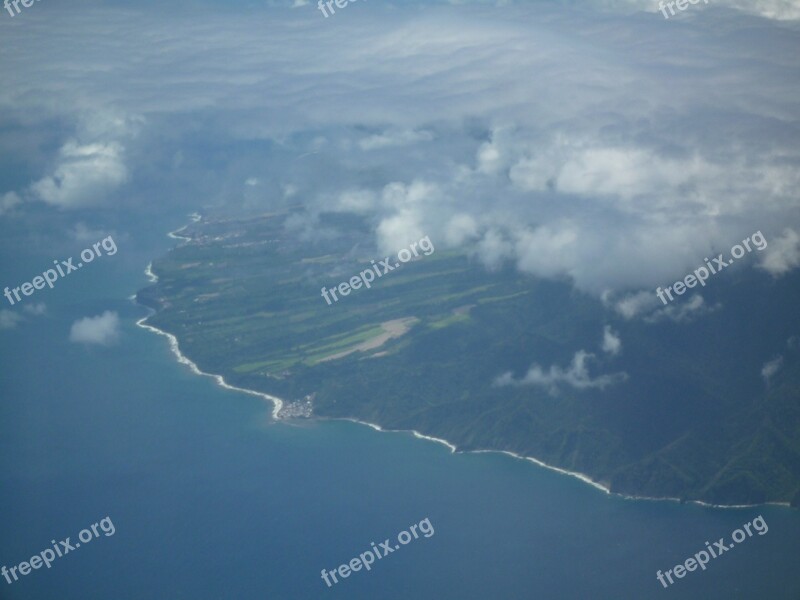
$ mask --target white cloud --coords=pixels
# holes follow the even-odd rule
[[[641,315],[652,311],[660,304],[654,292],[646,290],[626,295],[619,299],[615,300],[611,300],[611,295],[607,293],[605,295],[606,303],[611,305],[618,313],[626,319],[632,319]]]
[[[26,319],[21,314],[7,309],[0,309],[0,330],[5,329],[12,329]],[[38,316],[46,314],[46,304],[42,302],[23,305],[22,310],[29,315]]]
[[[110,194],[129,180],[129,173],[125,161],[124,141],[133,139],[139,134],[146,123],[141,116],[133,114],[127,115],[117,109],[82,110],[78,115],[73,135],[62,144],[52,174],[44,177],[29,186],[30,199],[36,199],[60,208],[67,209],[98,205],[107,201]]]
[[[315,9],[204,13],[168,9],[157,16],[144,8],[86,14],[63,9],[31,37],[9,29],[6,43],[19,50],[0,63],[0,81],[15,80],[14,89],[0,87],[0,120],[19,113],[19,98],[26,98],[24,119],[48,131],[53,121],[71,123],[78,105],[147,116],[147,134],[130,141],[128,120],[109,117],[56,139],[65,147],[92,149],[87,155],[64,156],[35,189],[59,207],[95,202],[136,173],[146,172],[162,193],[180,174],[195,203],[199,193],[222,205],[232,193],[247,197],[246,179],[257,172],[261,182],[251,203],[272,208],[288,184],[301,185],[297,198],[312,204],[313,213],[336,209],[361,213],[377,224],[376,243],[391,253],[425,234],[448,245],[460,244],[492,269],[510,263],[533,275],[566,279],[594,295],[611,289],[624,315],[644,314],[634,294],[678,279],[758,226],[764,231],[800,230],[798,200],[800,151],[792,134],[800,123],[796,66],[789,57],[800,54],[794,24],[772,22],[718,7],[744,4],[744,0],[716,0],[709,6],[697,6],[666,24],[659,16],[622,14],[603,0],[577,11],[560,3],[465,3],[457,8],[395,4],[392,20],[369,6],[324,28]],[[797,262],[796,240],[787,238],[784,252],[773,253],[763,266],[778,274]],[[781,0],[748,1],[750,11],[784,17],[796,4]],[[657,2],[643,0],[616,6],[657,11]],[[251,155],[269,144],[269,170]],[[163,174],[156,159],[165,140],[172,145],[163,151]],[[151,39],[171,39],[167,52]]]
[[[764,364],[761,370],[761,375],[767,385],[769,384],[772,377],[780,370],[783,365],[783,360],[784,360],[782,356],[778,356]]]
[[[71,231],[71,235],[76,241],[83,242],[94,242],[101,239],[107,235],[109,235],[104,231],[92,229],[82,222],[78,222]]]
[[[15,207],[21,203],[19,195],[12,191],[4,194],[0,195],[0,217],[7,213],[11,212]]]
[[[77,320],[71,327],[69,339],[73,342],[89,344],[110,345],[118,341],[120,334],[120,320],[116,312],[107,311],[95,317],[89,317]]]
[[[378,201],[377,194],[369,190],[359,189],[353,190],[346,190],[339,195],[337,201],[337,208],[342,211],[363,214],[369,213],[375,210]]]
[[[407,208],[399,211],[392,216],[384,219],[377,228],[378,244],[380,251],[391,255],[408,246],[411,242],[419,239],[425,235],[421,225],[421,220],[418,210]]]
[[[12,329],[16,327],[18,323],[22,321],[23,317],[16,313],[12,311],[4,309],[0,309],[0,329]]]
[[[31,185],[31,190],[35,196],[47,203],[63,208],[74,208],[96,204],[103,201],[109,193],[128,180],[128,172],[123,160],[123,147],[116,143],[95,143],[82,145],[71,139],[60,149],[59,162],[52,176],[48,176]]]
[[[519,268],[524,271],[546,277],[553,277],[563,274],[572,274],[572,267],[576,264],[576,260],[581,251],[579,247],[582,243],[579,231],[569,222],[543,226],[533,230],[525,229],[515,232],[515,253]]]
[[[26,304],[23,308],[24,311],[32,315],[36,316],[40,316],[46,314],[47,310],[46,305],[43,301],[38,303]]]
[[[299,190],[298,186],[291,184],[282,184],[283,199],[288,199],[292,198],[298,194]]]
[[[604,326],[603,335],[602,350],[607,353],[613,356],[617,355],[621,351],[622,345],[621,339],[619,336],[618,332],[614,332],[609,325]]]
[[[503,164],[501,153],[501,149],[497,145],[492,142],[486,142],[478,148],[477,161],[477,167],[480,172],[488,174],[495,174],[502,168]],[[500,131],[495,131],[495,136],[499,135]]]
[[[800,234],[790,228],[786,228],[782,235],[769,241],[768,245],[761,260],[760,266],[772,275],[778,277],[785,274],[799,265],[800,265]]]
[[[490,269],[497,269],[508,258],[513,255],[514,248],[511,242],[507,240],[501,232],[495,229],[488,229],[478,242],[475,247],[478,257],[485,266]]]
[[[445,224],[444,238],[447,245],[456,247],[460,246],[466,242],[477,238],[478,234],[478,229],[476,220],[471,215],[465,214],[456,214]]]
[[[679,323],[689,322],[699,317],[713,312],[722,306],[718,303],[712,306],[708,306],[701,295],[695,294],[687,299],[679,299],[645,317],[645,321],[653,323],[666,319]]]
[[[591,389],[600,389],[626,381],[629,376],[623,372],[602,375],[592,378],[588,371],[587,361],[594,358],[593,354],[580,350],[575,354],[569,367],[564,369],[556,365],[551,366],[546,371],[537,364],[532,365],[524,377],[516,380],[511,372],[507,372],[497,378],[494,383],[497,386],[525,386],[530,385],[546,388],[551,395],[556,395],[561,384],[580,390]]]
[[[783,20],[800,20],[800,3],[796,0],[713,0],[712,10],[718,7],[722,7],[736,10],[770,19]],[[623,8],[636,9],[649,12],[658,12],[658,4],[648,0],[595,0],[595,4],[605,7],[618,9]],[[676,17],[681,19],[681,16],[690,17],[693,13],[683,15],[676,10]],[[702,10],[707,7],[700,3],[700,7],[689,7],[693,9]],[[670,16],[671,20],[676,18]]]
[[[649,290],[641,291],[620,296],[608,290],[601,295],[601,299],[606,306],[612,309],[627,320],[639,318],[648,323],[655,323],[665,320],[671,320],[678,323],[688,322],[719,309],[722,305],[718,303],[712,306],[708,305],[700,294],[694,294],[688,297],[680,297],[665,306],[658,299],[654,292]]]
[[[404,146],[424,141],[429,141],[433,139],[432,133],[425,131],[399,130],[388,130],[382,133],[373,135],[359,140],[358,144],[361,149],[367,151],[400,146]]]
[[[437,186],[424,181],[415,180],[409,185],[397,182],[392,183],[384,187],[380,200],[383,206],[390,208],[390,215],[382,219],[376,230],[378,247],[382,252],[393,253],[428,234],[423,229],[422,223],[426,204],[430,203],[439,204],[441,199],[441,193]]]
[[[299,240],[305,243],[313,243],[318,240],[331,239],[336,236],[336,232],[332,229],[323,227],[320,223],[319,215],[307,212],[298,212],[289,216],[284,223],[283,228]]]

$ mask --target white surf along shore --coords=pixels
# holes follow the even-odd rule
[[[510,451],[489,449],[461,451],[453,444],[444,439],[425,435],[415,430],[400,430],[386,429],[376,424],[352,418],[340,418],[335,420],[344,420],[367,426],[379,432],[410,433],[416,438],[431,441],[443,445],[448,448],[451,453],[499,453],[516,459],[530,462],[542,468],[575,478],[608,495],[613,495],[627,500],[681,502],[680,498],[666,497],[653,497],[629,495],[611,491],[608,487],[594,480],[582,473],[563,469],[543,462],[533,457],[520,455]],[[692,500],[685,503],[713,508],[736,509],[749,508],[766,505],[790,507],[790,502],[770,502],[761,504],[745,505],[720,505],[712,504],[701,501]]]
[[[179,363],[188,366],[194,374],[210,377],[214,379],[218,385],[224,388],[259,397],[272,403],[273,407],[272,412],[273,419],[278,419],[284,402],[277,397],[253,390],[233,386],[227,383],[221,375],[203,372],[189,358],[182,354],[177,337],[146,323],[147,319],[155,312],[148,308],[151,314],[138,320],[135,324],[145,329],[168,338],[170,349],[177,359]],[[152,271],[152,263],[148,263],[144,273],[150,283],[156,283],[159,279]],[[181,228],[168,234],[171,238],[189,241],[191,239],[177,234],[186,227]],[[196,219],[192,214],[193,221],[199,220],[199,214]]]
[[[613,492],[606,486],[581,473],[567,470],[545,463],[533,457],[520,455],[510,451],[489,449],[483,450],[459,451],[455,445],[444,439],[428,436],[415,430],[398,430],[386,429],[377,424],[363,421],[353,418],[339,418],[327,420],[343,420],[367,426],[379,432],[410,433],[416,438],[430,441],[446,446],[452,454],[464,452],[483,453],[500,453],[519,460],[525,460],[545,469],[575,478],[609,495],[613,495],[629,500],[681,502],[680,498],[662,497],[653,497],[629,495]],[[180,364],[187,365],[194,374],[212,378],[223,388],[259,397],[273,403],[272,416],[274,420],[281,420],[280,413],[284,404],[283,400],[275,396],[249,389],[233,386],[227,383],[221,375],[201,371],[194,362],[181,353],[177,337],[146,323],[147,319],[155,312],[148,308],[151,314],[138,320],[136,324],[140,327],[166,337],[169,342],[170,349]],[[713,508],[741,509],[767,505],[790,507],[789,502],[772,502],[749,505],[718,505],[695,500],[691,500],[686,503]],[[184,226],[167,234],[170,238],[185,241],[192,239],[178,234],[188,226]],[[144,272],[149,282],[156,283],[159,278],[152,272],[152,263],[149,263]],[[202,217],[195,212],[190,216],[195,223]]]

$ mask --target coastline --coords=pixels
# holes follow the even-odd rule
[[[229,385],[221,375],[203,372],[199,369],[197,365],[181,352],[177,337],[147,323],[147,319],[156,311],[146,306],[150,314],[136,321],[136,325],[144,329],[165,337],[168,339],[171,352],[175,355],[179,363],[187,366],[194,374],[213,378],[217,384],[224,388],[260,397],[271,402],[273,406],[272,413],[273,419],[280,420],[279,414],[284,404],[280,398],[256,391]],[[158,283],[158,277],[152,272],[152,262],[150,262],[145,269],[144,273],[150,283]],[[175,235],[177,231],[181,231],[184,227],[168,234],[169,236],[177,239],[183,237]],[[136,303],[136,294],[131,298]],[[191,238],[182,238],[188,240]]]
[[[169,341],[170,350],[176,357],[179,363],[187,366],[194,374],[213,378],[218,385],[226,389],[232,390],[260,397],[269,401],[273,404],[272,415],[273,419],[280,420],[278,415],[283,407],[283,400],[277,397],[264,393],[244,388],[233,386],[227,383],[221,375],[201,371],[196,364],[183,354],[180,350],[178,339],[174,335],[147,324],[147,320],[151,314],[136,321],[136,325],[147,330],[166,337]]]
[[[186,229],[189,225],[186,225],[174,231],[168,232],[167,236],[173,239],[181,240],[186,242],[191,241],[191,238],[189,237],[179,235],[179,231],[180,232]]]
[[[608,495],[614,495],[626,500],[643,501],[656,501],[681,502],[680,498],[639,496],[613,492],[606,486],[592,479],[588,475],[560,468],[546,463],[534,457],[524,456],[505,450],[486,449],[462,451],[450,442],[444,439],[426,435],[416,430],[400,430],[386,429],[377,424],[364,421],[349,417],[331,418],[315,417],[319,420],[339,420],[352,422],[369,427],[378,432],[407,433],[418,439],[426,440],[443,445],[452,453],[500,453],[519,460],[525,460],[545,469],[575,478]],[[221,375],[201,371],[196,364],[181,352],[176,336],[146,323],[148,316],[138,320],[136,324],[145,329],[166,337],[169,341],[171,351],[181,364],[187,365],[194,374],[211,377],[223,388],[257,396],[270,401],[273,405],[272,418],[277,421],[282,420],[279,414],[285,404],[282,399],[262,392],[234,386],[227,383]],[[713,504],[698,500],[689,500],[684,503],[718,509],[740,509],[764,506],[777,506],[790,508],[790,502],[768,502],[760,504],[738,505],[723,505]]]
[[[611,489],[583,473],[571,471],[548,464],[536,458],[517,454],[506,450],[485,449],[461,451],[452,443],[444,439],[426,435],[414,430],[398,430],[386,429],[376,424],[349,417],[328,418],[324,417],[314,417],[318,420],[343,420],[367,426],[379,432],[409,433],[418,439],[423,439],[444,445],[452,453],[500,453],[516,459],[528,461],[540,467],[568,476],[573,477],[608,495],[614,495],[626,500],[665,501],[681,503],[681,499],[670,497],[656,497],[629,495],[611,491]],[[233,386],[227,383],[222,375],[204,372],[200,370],[194,362],[182,353],[176,336],[148,324],[146,320],[156,312],[148,307],[144,307],[150,309],[150,314],[136,321],[135,325],[168,338],[171,351],[181,364],[187,365],[194,374],[213,378],[220,387],[260,397],[273,403],[272,416],[275,421],[283,420],[280,414],[285,401],[275,396],[249,389]],[[686,500],[684,504],[693,504],[707,508],[724,509],[740,509],[764,506],[776,506],[791,508],[791,502],[767,502],[758,504],[736,505],[723,505],[713,504],[698,500]],[[152,272],[152,262],[150,262],[144,272],[150,283],[158,283],[158,277]],[[167,234],[172,239],[191,241],[188,237],[177,235],[189,225],[187,225]],[[194,223],[201,219],[200,214],[192,213],[191,217]]]
[[[608,495],[616,496],[626,500],[660,502],[660,501],[681,503],[680,498],[668,497],[657,497],[630,495],[612,491],[606,486],[592,479],[587,475],[579,472],[571,471],[545,463],[537,458],[517,454],[506,450],[485,449],[461,451],[455,445],[444,439],[426,435],[414,430],[402,430],[386,429],[376,424],[348,417],[327,419],[348,421],[367,426],[379,432],[402,433],[409,433],[416,438],[430,441],[444,445],[452,454],[461,453],[465,454],[498,453],[520,460],[528,461],[542,468],[575,478]],[[777,506],[791,509],[791,504],[787,502],[767,502],[759,504],[731,505],[723,505],[713,504],[698,500],[686,500],[684,504],[693,504],[707,508],[724,509],[740,509],[764,506]]]
[[[152,271],[152,262],[149,262],[144,272],[147,278],[150,283],[158,283],[158,278]],[[134,294],[133,298],[135,299],[136,295]]]

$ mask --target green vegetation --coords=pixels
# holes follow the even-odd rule
[[[800,277],[786,277],[778,285],[758,274],[721,279],[704,291],[709,307],[721,301],[722,307],[690,323],[625,321],[597,300],[576,292],[566,283],[531,279],[509,269],[489,273],[457,253],[442,250],[408,263],[330,305],[320,296],[322,286],[332,288],[370,266],[349,257],[353,247],[368,248],[370,225],[343,215],[322,215],[320,227],[337,234],[315,243],[294,239],[284,227],[285,214],[193,224],[185,232],[194,238],[154,263],[160,282],[140,292],[138,299],[158,310],[151,323],[180,337],[182,349],[205,371],[223,374],[232,384],[263,391],[291,400],[315,393],[314,412],[322,417],[351,417],[398,429],[412,429],[449,440],[464,449],[502,449],[534,457],[562,468],[582,472],[622,493],[733,504],[800,500],[800,349],[787,348],[787,337],[800,334],[800,312],[791,300],[800,297]],[[497,376],[510,371],[519,379],[534,364],[566,370],[578,349],[595,354],[587,364],[592,376],[625,371],[629,379],[601,390],[561,386],[555,396],[542,386],[494,386]],[[375,349],[321,362],[382,333],[381,323],[412,316],[421,320],[410,332]],[[620,333],[624,351],[617,357],[600,350],[603,327],[609,324]],[[761,366],[779,352],[785,355],[784,366],[766,387],[760,375]]]

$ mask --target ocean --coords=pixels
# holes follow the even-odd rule
[[[25,301],[47,303],[45,315],[26,314],[17,327],[0,330],[2,399],[0,420],[0,566],[12,567],[68,537],[108,516],[115,534],[100,536],[11,584],[0,578],[0,599],[16,600],[237,599],[569,599],[724,598],[797,600],[800,596],[800,512],[781,507],[721,509],[663,501],[630,500],[607,494],[572,477],[497,453],[453,454],[442,444],[342,421],[273,422],[271,404],[251,395],[221,388],[210,378],[195,375],[171,353],[167,339],[135,325],[147,312],[129,297],[146,284],[145,265],[175,241],[164,237],[170,226],[129,223],[137,231],[118,241],[119,250]],[[769,529],[765,535],[755,535],[664,589],[655,575],[684,561],[761,514]],[[331,570],[427,518],[434,530],[328,588],[320,570]],[[15,255],[0,268],[3,286],[31,279],[60,255],[46,244],[19,245],[13,235],[2,242],[4,256]],[[121,318],[121,340],[112,346],[82,346],[67,339],[74,320],[115,310]]]

